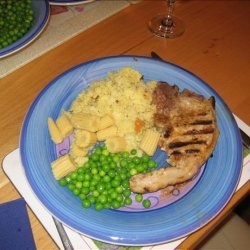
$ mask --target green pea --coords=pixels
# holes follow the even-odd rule
[[[150,159],[151,158],[147,155],[143,155],[141,159],[142,159],[142,162],[147,163]]]
[[[81,193],[86,195],[89,194],[90,190],[88,187],[84,187],[81,189]]]
[[[136,155],[137,154],[137,150],[136,149],[132,149],[130,152],[131,155]]]
[[[59,180],[59,185],[62,186],[66,186],[67,184],[67,182],[65,178],[63,178]]]
[[[89,194],[88,199],[91,203],[92,204],[94,204],[96,201],[96,197],[92,196],[94,195],[90,195]]]
[[[123,194],[125,197],[129,197],[131,195],[131,191],[129,189],[125,189],[123,192]]]
[[[118,195],[117,192],[116,193],[113,189],[112,192],[110,194],[111,199],[114,199],[112,200],[116,199]]]
[[[130,197],[126,197],[124,200],[124,204],[127,205],[131,205],[132,203],[132,199]]]
[[[78,176],[76,172],[74,172],[71,174],[71,178],[72,180],[77,179],[77,175]]]
[[[109,202],[105,202],[107,203],[103,204],[103,207],[106,209],[110,209],[111,207],[111,203]]]
[[[80,190],[78,188],[74,188],[72,191],[75,196],[78,196],[80,194]]]
[[[150,208],[151,204],[150,200],[148,199],[146,199],[142,201],[142,204],[144,208]]]
[[[144,166],[143,165],[140,165],[136,166],[136,169],[138,173],[142,173],[144,170]]]
[[[83,185],[83,183],[78,181],[79,182],[76,182],[75,186],[77,187],[75,188],[81,189]]]
[[[131,177],[132,176],[134,175],[137,174],[137,170],[134,168],[130,170]]]
[[[82,186],[85,187],[89,187],[90,185],[90,181],[86,180],[87,181],[82,182]]]
[[[117,209],[121,207],[121,202],[117,201],[118,200],[113,200],[111,204],[111,206],[115,209]]]
[[[91,201],[88,199],[84,199],[82,202],[82,206],[85,208],[90,208],[91,206]]]
[[[94,197],[98,197],[100,194],[98,190],[94,190],[92,193],[92,194]]]
[[[149,168],[153,168],[157,167],[157,163],[155,161],[151,160],[149,160],[148,165]]]
[[[120,166],[122,167],[126,167],[127,165],[127,161],[123,159],[122,161],[121,159]]]
[[[123,200],[123,195],[121,194],[117,194],[116,200],[120,202],[121,204]]]
[[[80,193],[79,196],[80,199],[82,200],[86,199],[86,195],[82,193]]]
[[[105,175],[103,178],[103,180],[105,183],[109,183],[111,179],[109,175]]]
[[[114,170],[110,170],[108,174],[112,179],[116,174]]]
[[[135,156],[133,159],[133,161],[137,166],[141,161],[141,159],[139,157]]]
[[[135,200],[138,202],[142,202],[143,198],[142,194],[138,194],[135,196]]]
[[[97,200],[98,200],[98,202],[102,203],[100,204],[105,204],[107,201],[107,196],[103,194],[99,196]]]
[[[130,183],[129,180],[123,180],[122,182],[122,186],[125,188],[129,188],[130,187]]]
[[[108,150],[106,149],[105,149],[102,151],[102,155],[107,156],[110,154]]]
[[[73,190],[75,187],[75,185],[71,183],[70,182],[67,186],[69,190],[73,191]]]
[[[98,211],[101,211],[103,208],[103,204],[97,202],[94,207],[96,207],[94,208]]]
[[[77,169],[77,173],[81,174],[84,173],[84,167],[81,167]]]
[[[119,192],[119,194],[123,193],[123,188],[121,186],[117,186],[119,187],[115,187],[117,188],[115,189],[118,194]]]
[[[122,155],[123,158],[128,158],[129,156],[129,152],[123,152]]]

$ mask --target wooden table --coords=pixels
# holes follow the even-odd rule
[[[126,54],[150,56],[151,51],[155,51],[166,60],[186,68],[200,77],[214,88],[226,102],[232,111],[249,125],[250,121],[249,109],[250,105],[250,72],[249,68],[250,56],[250,40],[249,23],[250,1],[177,1],[175,12],[186,24],[186,31],[181,37],[171,40],[155,37],[147,29],[148,20],[165,9],[165,1],[147,1],[132,5],[115,15],[109,18],[35,60],[11,74],[0,80],[0,129],[1,133],[0,150],[1,161],[10,152],[18,147],[20,131],[25,114],[32,101],[45,86],[49,82],[59,74],[72,67],[82,62],[105,56]],[[250,186],[248,182],[231,200],[219,215],[205,227],[191,235],[181,244],[180,248],[190,249],[196,246],[216,227],[249,192]],[[56,245],[31,211],[29,209],[29,214],[36,244],[38,249],[57,249]],[[0,203],[16,199],[20,196],[1,169],[0,174]]]

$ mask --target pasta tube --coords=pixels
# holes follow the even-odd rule
[[[58,180],[62,178],[71,172],[73,172],[76,168],[73,162],[68,154],[65,155],[60,157],[51,163],[52,171],[53,174],[56,180]]]
[[[73,131],[73,127],[71,123],[66,115],[66,114],[63,113],[56,121],[56,124],[60,131],[63,137],[64,138],[70,135]]]
[[[140,144],[140,147],[144,152],[150,156],[152,156],[155,152],[157,148],[158,143],[160,138],[160,133],[159,133],[156,131],[151,130],[147,130],[144,135]]]
[[[98,131],[98,130],[100,119],[98,116],[90,115],[92,114],[80,113],[76,113],[71,115],[71,121],[74,128],[88,130],[86,131],[94,132]]]
[[[112,153],[121,152],[126,150],[126,145],[127,147],[126,143],[125,138],[117,136],[113,136],[115,137],[109,137],[106,141],[105,143],[107,147],[108,151],[110,151]]]
[[[100,118],[99,126],[99,130],[102,130],[111,126],[114,125],[114,120],[108,115],[106,115]]]
[[[88,160],[88,157],[77,157],[74,159],[74,163],[78,166],[76,167],[80,167],[84,165],[84,162],[85,164]]]
[[[97,139],[100,141],[105,140],[110,137],[116,136],[117,134],[117,128],[116,126],[112,126],[107,128],[106,128],[97,132],[96,135],[97,135]]]
[[[75,143],[80,147],[88,147],[95,144],[97,142],[97,138],[96,133],[93,133],[86,130],[81,130],[77,129],[76,131],[75,129]]]
[[[75,143],[73,142],[71,146],[70,153],[70,154],[73,158],[86,156],[88,152],[88,148],[84,148],[80,147]]]
[[[49,117],[47,123],[48,123],[48,127],[49,131],[52,141],[56,144],[61,143],[63,141],[63,137],[59,129],[56,124],[51,117]]]

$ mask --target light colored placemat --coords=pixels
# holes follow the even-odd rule
[[[81,5],[73,6],[63,6],[53,7],[50,20],[44,32],[32,43],[27,47],[13,55],[0,60],[0,78],[2,78],[38,57],[68,40],[91,27],[116,13],[130,5],[130,2],[125,0],[112,0],[108,1],[104,0],[98,0],[93,2]]]

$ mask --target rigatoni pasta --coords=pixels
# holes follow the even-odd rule
[[[88,152],[88,148],[84,147],[80,147],[73,141],[71,145],[70,152],[70,156],[71,154],[73,158],[86,156]]]
[[[140,147],[144,152],[150,156],[152,156],[155,152],[157,148],[158,143],[160,138],[160,133],[156,131],[149,129],[148,128],[145,133],[140,144]]]
[[[126,150],[126,146],[127,146],[125,138],[117,136],[113,136],[115,137],[110,137],[106,140],[106,144],[108,151],[110,151],[112,153],[121,152]]]
[[[61,143],[63,141],[63,137],[59,129],[56,124],[51,117],[49,117],[47,123],[48,123],[48,127],[49,131],[52,141],[56,144]]]
[[[88,130],[86,131],[94,132],[98,131],[100,119],[98,116],[93,115],[85,113],[73,113],[71,116],[71,122],[74,128]]]
[[[98,140],[101,141],[105,140],[110,137],[116,136],[117,134],[117,128],[116,126],[112,126],[101,130],[96,133],[97,137]]]
[[[64,138],[65,138],[70,135],[73,131],[73,127],[66,114],[64,112],[62,115],[57,118],[56,123],[57,126],[61,133],[63,137]]]
[[[111,126],[114,125],[114,121],[112,117],[108,115],[106,115],[100,118],[99,126],[98,130],[102,130]]]
[[[51,163],[52,172],[56,180],[58,180],[62,178],[68,174],[76,169],[76,168],[73,162],[68,154],[64,154],[66,155],[60,157]]]
[[[74,139],[76,144],[80,147],[88,147],[93,145],[97,142],[97,138],[96,133],[90,132],[86,130],[76,129],[74,133],[75,135],[75,139]]]

